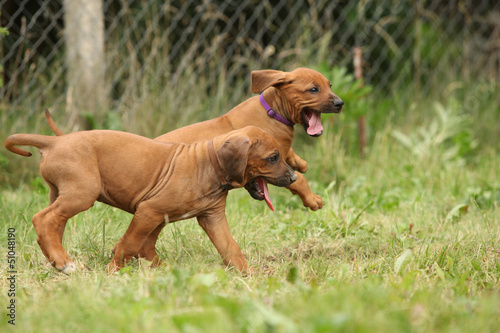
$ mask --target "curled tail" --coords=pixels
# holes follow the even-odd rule
[[[45,109],[45,112],[46,120],[50,128],[56,136],[61,136],[66,134],[58,128],[55,123],[48,109]]]
[[[32,154],[24,150],[17,147],[18,145],[23,146],[33,146],[40,149],[46,148],[50,148],[53,141],[55,137],[33,134],[13,134],[7,138],[4,144],[7,149],[12,152],[20,155],[28,157],[32,155]]]

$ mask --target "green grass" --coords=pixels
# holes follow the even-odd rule
[[[81,269],[68,277],[47,266],[37,244],[30,217],[48,204],[47,189],[39,179],[13,187],[3,187],[0,193],[0,214],[2,258],[7,255],[7,228],[16,228],[17,277],[16,284],[16,330],[27,332],[135,332],[139,330],[173,332],[494,332],[500,327],[500,191],[498,141],[475,141],[478,129],[488,125],[467,123],[454,105],[445,105],[445,122],[438,108],[411,122],[379,122],[364,159],[355,152],[355,135],[344,115],[325,117],[325,134],[318,139],[307,138],[298,127],[295,150],[309,162],[310,170],[306,175],[314,191],[323,197],[326,207],[315,213],[302,208],[301,201],[283,189],[270,188],[276,212],[271,212],[264,203],[251,199],[244,190],[233,190],[229,196],[227,214],[232,232],[256,274],[246,277],[224,267],[214,247],[194,220],[184,221],[167,226],[160,237],[157,248],[167,266],[153,271],[145,261],[136,261],[114,276],[105,272],[114,245],[128,227],[131,215],[99,203],[69,221],[65,234],[64,246]],[[0,330],[15,330],[7,322],[8,288],[6,262],[2,259],[0,305],[3,310]],[[23,158],[9,155],[11,164],[20,162]]]

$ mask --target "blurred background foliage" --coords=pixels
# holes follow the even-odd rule
[[[220,115],[251,96],[249,75],[252,70],[270,68],[288,71],[301,66],[317,69],[331,80],[333,90],[347,103],[341,116],[324,116],[324,121],[347,154],[358,155],[357,118],[366,117],[368,147],[379,133],[388,133],[395,142],[421,156],[433,153],[438,146],[451,158],[461,158],[469,162],[475,151],[486,146],[498,147],[500,127],[498,120],[500,100],[500,2],[487,0],[443,1],[414,1],[246,0],[238,2],[221,0],[194,1],[190,0],[103,0],[105,51],[105,86],[108,102],[103,109],[73,109],[69,106],[73,97],[68,80],[65,35],[64,6],[62,1],[32,0],[23,2],[0,0],[1,26],[10,33],[1,36],[0,57],[3,81],[0,93],[0,137],[23,131],[49,134],[42,111],[48,107],[59,126],[67,132],[87,128],[106,128],[123,130],[154,137],[178,127]],[[0,184],[15,184],[36,174],[37,160],[14,157],[3,149],[0,154]],[[360,47],[362,52],[364,80],[356,80],[353,75],[353,47]],[[296,145],[307,147],[313,142],[298,129]],[[90,100],[94,96],[79,96]]]

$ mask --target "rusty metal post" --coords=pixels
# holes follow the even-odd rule
[[[356,80],[360,80],[363,78],[362,59],[362,49],[359,47],[354,47],[353,52],[354,75]],[[359,146],[361,156],[364,156],[364,152],[366,144],[366,135],[365,118],[362,114],[357,120],[358,124]]]

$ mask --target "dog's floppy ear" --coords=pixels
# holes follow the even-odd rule
[[[231,136],[224,142],[218,150],[218,155],[222,168],[225,169],[231,178],[231,184],[233,180],[240,185],[243,185],[245,169],[246,169],[249,151],[251,147],[251,140],[246,136]]]
[[[291,82],[292,81],[289,76],[287,72],[280,71],[276,70],[257,70],[251,72],[251,89],[253,93],[260,93],[269,87]]]

